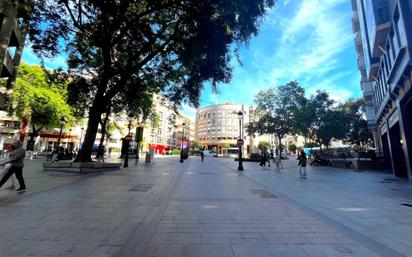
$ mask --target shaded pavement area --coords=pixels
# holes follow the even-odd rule
[[[297,179],[296,160],[284,161],[285,170],[276,175],[273,168],[260,168],[257,163],[244,163],[245,171],[240,177],[236,170],[237,165],[232,159],[208,158],[203,163],[195,156],[181,165],[176,157],[166,158],[156,158],[152,165],[139,164],[120,171],[86,175],[40,171],[41,161],[26,161],[25,177],[27,181],[28,192],[21,194],[0,189],[0,257],[17,256],[89,256],[93,257],[136,256],[158,257],[175,256],[241,257],[274,256],[289,257],[368,256],[412,256],[412,218],[412,208],[400,204],[411,203],[412,189],[410,183],[403,181],[395,181],[387,174],[334,169],[323,167],[308,167],[309,180]]]

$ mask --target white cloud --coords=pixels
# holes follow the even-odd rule
[[[351,29],[351,11],[342,11],[342,4],[348,5],[347,0],[303,0],[295,5],[292,14],[281,13],[282,7],[276,9],[277,12],[270,12],[269,23],[264,25],[267,30],[276,25],[276,32],[273,36],[278,38],[271,56],[264,50],[252,49],[254,58],[261,61],[255,63],[254,65],[258,72],[254,76],[255,83],[265,88],[270,86],[282,84],[295,79],[310,91],[314,88],[330,91],[337,90],[340,78],[344,78],[343,73],[347,76],[354,70],[341,71],[345,65],[341,63],[342,53],[353,45],[353,35]],[[352,95],[352,91],[340,89],[344,98]],[[278,19],[277,23],[272,21]]]

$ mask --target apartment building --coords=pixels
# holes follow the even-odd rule
[[[201,143],[208,149],[216,152],[219,154],[223,154],[223,149],[229,147],[236,147],[236,143],[240,136],[243,138],[246,146],[242,149],[249,149],[248,141],[249,143],[249,138],[245,132],[245,127],[249,121],[249,108],[241,104],[223,103],[225,104],[217,104],[197,109],[195,125],[195,140]],[[244,114],[241,116],[237,115],[240,111]]]
[[[17,69],[20,63],[25,40],[25,34],[29,19],[30,12],[33,1],[27,0],[10,0],[6,1],[0,1],[0,78],[4,80],[3,86],[0,89],[0,109],[4,109],[7,99],[7,95],[11,93],[17,74]]]
[[[407,177],[412,181],[412,92],[411,88],[412,74],[411,50],[412,42],[412,0],[352,0],[353,14],[352,24],[355,35],[355,44],[358,55],[358,65],[361,75],[361,88],[365,97],[368,122],[370,129],[374,134],[377,152],[383,156],[387,166],[393,170],[394,175],[401,177]]]

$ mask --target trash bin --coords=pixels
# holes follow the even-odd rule
[[[145,163],[151,163],[152,161],[153,152],[150,148],[146,153],[145,159]]]

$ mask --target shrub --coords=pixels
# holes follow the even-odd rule
[[[172,149],[171,154],[172,155],[180,155],[180,149],[176,148],[174,149]]]
[[[261,160],[262,156],[258,153],[251,153],[250,155],[250,159],[253,160]]]

